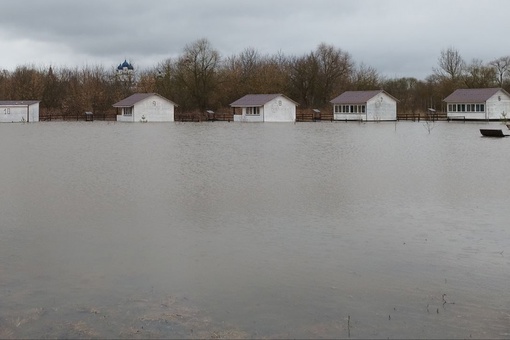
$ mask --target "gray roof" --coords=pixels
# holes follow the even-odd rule
[[[298,105],[297,103],[289,98],[282,94],[248,94],[230,104],[231,107],[253,107],[262,106],[274,99],[281,96],[289,100],[295,104]]]
[[[384,93],[398,102],[398,100],[383,90],[373,90],[369,91],[347,91],[338,96],[330,101],[333,104],[363,104],[367,102],[372,98],[376,96],[381,93]]]
[[[136,93],[132,95],[114,104],[113,103],[113,107],[131,107],[135,105],[137,103],[149,97],[154,96],[154,95],[164,99],[170,102],[176,106],[178,106],[178,105],[156,93]]]
[[[0,105],[13,106],[27,106],[35,104],[41,102],[38,100],[7,100],[3,101],[0,101]]]
[[[484,102],[491,98],[495,94],[499,91],[501,91],[507,95],[510,96],[506,91],[500,88],[476,88],[474,89],[458,89],[448,96],[443,101],[451,103],[477,103]]]

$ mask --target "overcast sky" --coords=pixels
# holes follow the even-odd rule
[[[422,79],[431,74],[442,49],[454,47],[468,63],[475,58],[487,62],[500,57],[510,55],[510,44],[507,39],[510,26],[510,1],[504,0],[250,0],[0,0],[0,69],[12,70],[21,65],[81,67],[89,65],[116,66],[126,59],[139,69],[149,68],[168,58],[179,56],[186,45],[204,37],[225,57],[237,54],[249,47],[256,49],[261,55],[272,55],[281,52],[287,56],[301,56],[313,50],[322,42],[349,53],[357,65],[363,64],[373,67],[384,77],[413,77]]]

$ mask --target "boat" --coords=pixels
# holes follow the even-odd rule
[[[500,129],[480,129],[480,134],[481,132],[482,136],[489,137],[503,137],[510,136],[505,134],[504,134],[502,130]]]

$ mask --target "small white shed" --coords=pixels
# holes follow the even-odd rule
[[[171,101],[155,93],[136,93],[114,104],[113,107],[120,109],[120,114],[117,115],[117,121],[128,122],[170,122],[174,121],[174,115],[175,109],[178,105]]]
[[[36,100],[22,100],[14,101],[11,100],[7,101],[0,101],[0,122],[39,122],[39,105],[40,101]]]
[[[347,91],[330,101],[333,105],[333,110],[334,120],[378,121],[395,121],[397,118],[397,104],[398,100],[383,90],[375,90],[371,91]]]
[[[234,111],[234,121],[253,122],[295,122],[296,118],[296,111],[297,103],[282,94],[248,94],[241,98],[230,104]],[[241,114],[236,112],[236,108],[241,108]]]
[[[443,100],[446,104],[447,108],[447,118],[453,120],[457,119],[464,120],[497,120],[510,118],[510,94],[501,88],[476,88],[474,89],[458,89]]]

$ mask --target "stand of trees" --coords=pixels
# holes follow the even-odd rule
[[[78,68],[57,67],[41,68],[27,65],[19,66],[13,71],[0,70],[0,98],[4,100],[17,100],[40,99],[42,114],[51,113],[70,116],[87,111],[102,114],[115,112],[111,105],[135,92],[156,92],[179,104],[179,109],[184,112],[202,112],[208,109],[217,110],[228,110],[228,104],[248,93],[283,93],[299,103],[301,109],[317,108],[327,110],[331,107],[329,101],[346,90],[363,90],[384,89],[399,100],[398,110],[402,113],[412,113],[424,111],[429,107],[442,111],[444,98],[458,88],[501,87],[510,92],[510,56],[501,57],[486,63],[476,59],[467,64],[456,49],[452,47],[442,50],[439,55],[437,67],[432,69],[433,73],[424,80],[413,78],[398,78],[388,79],[381,77],[375,69],[363,64],[357,65],[348,52],[323,43],[307,54],[300,56],[287,56],[280,52],[273,55],[261,55],[255,48],[247,48],[238,54],[222,58],[207,39],[200,39],[186,46],[179,57],[165,60],[149,69],[136,71],[135,79],[120,77],[115,67],[108,69],[101,66]]]

